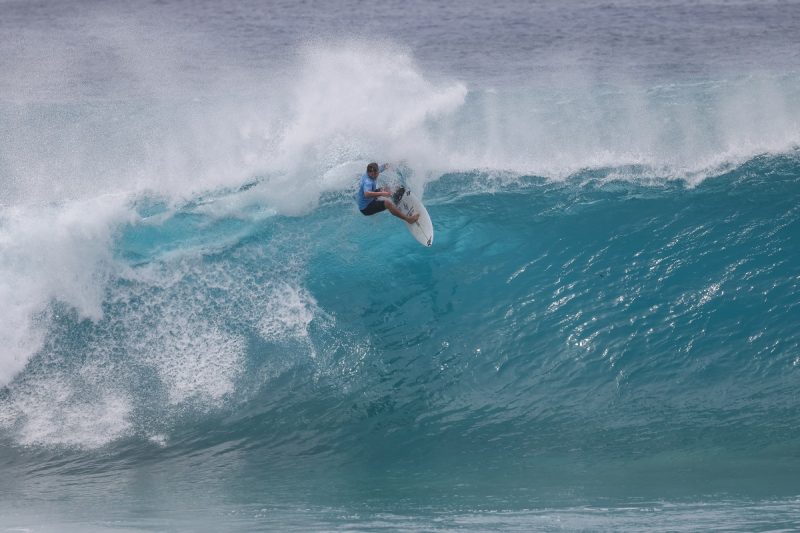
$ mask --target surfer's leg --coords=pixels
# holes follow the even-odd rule
[[[394,203],[387,199],[388,200],[383,200],[387,210],[395,216],[405,221],[410,224],[415,222],[419,219],[419,214],[415,214],[410,216],[407,216],[400,211],[394,204]]]
[[[379,199],[376,199],[371,202],[360,212],[366,216],[370,216],[383,211],[387,208],[383,201]]]

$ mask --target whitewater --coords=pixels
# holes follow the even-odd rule
[[[792,530],[800,527],[800,95],[798,3],[797,2],[558,2],[364,7],[347,1],[317,7],[243,2],[222,9],[214,3],[0,3],[0,337],[0,531],[271,531]],[[422,198],[436,227],[434,247],[424,248],[389,214],[362,217],[352,197],[368,162],[392,163],[381,179],[388,185],[406,184]]]

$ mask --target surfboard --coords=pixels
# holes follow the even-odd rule
[[[409,189],[401,187],[395,193],[393,198],[397,207],[408,216],[419,213],[419,218],[415,223],[411,224],[406,223],[409,231],[416,240],[421,244],[427,247],[432,246],[434,232],[432,222],[428,213],[425,207],[421,202]]]

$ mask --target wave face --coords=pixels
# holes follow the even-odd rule
[[[112,7],[89,9],[83,19],[8,6],[20,40],[0,43],[0,65],[28,70],[0,81],[0,492],[0,525],[44,530],[495,530],[567,529],[666,530],[789,528],[797,527],[800,348],[800,77],[786,65],[794,46],[761,29],[789,26],[794,19],[770,3],[753,23],[747,1],[722,7],[685,5],[701,28],[723,20],[739,30],[709,44],[695,32],[678,26],[680,6],[522,6],[512,3],[475,18],[469,32],[440,6],[415,14],[418,30],[369,40],[328,11],[329,31],[295,42],[304,20],[278,10],[279,32],[261,7],[243,3],[210,28],[212,6],[151,5],[136,14]],[[361,217],[352,199],[357,180],[370,160],[395,162],[382,180],[406,184],[422,197],[437,229],[433,248],[423,248],[389,215]],[[678,67],[664,42],[670,27],[696,46]],[[620,31],[638,21],[650,29],[653,42]],[[196,35],[170,32],[177,20],[202,28]],[[508,32],[486,42],[473,38],[500,24]],[[208,59],[201,65],[177,51],[185,45]],[[463,58],[478,40],[487,48]]]

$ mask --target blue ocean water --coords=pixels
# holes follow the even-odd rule
[[[410,4],[211,2],[0,2],[0,379],[0,531],[596,531],[794,530],[800,528],[800,148],[800,4],[792,2],[586,2]],[[425,249],[389,214],[362,218],[351,198],[359,177],[371,160],[391,163],[383,182],[404,183],[421,196],[435,224],[434,246]]]

